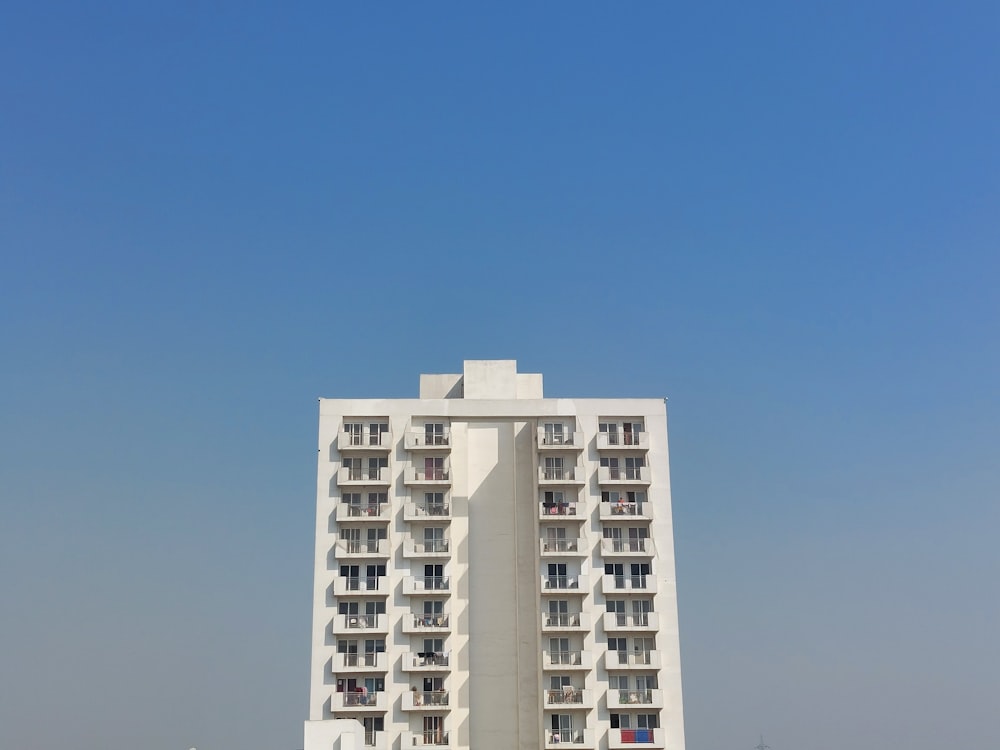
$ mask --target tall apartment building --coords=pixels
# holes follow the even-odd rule
[[[310,711],[304,750],[407,750],[414,747],[490,750],[684,748],[681,684],[665,404],[662,399],[544,399],[541,374],[517,374],[515,361],[465,361],[463,375],[421,375],[419,399],[321,399]]]

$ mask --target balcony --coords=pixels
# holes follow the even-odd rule
[[[414,732],[410,731],[405,731],[401,733],[401,742],[400,746],[401,750],[405,750],[412,747],[435,747],[449,750],[452,746],[449,740],[449,733],[444,731],[427,730]]]
[[[571,670],[588,670],[592,669],[592,654],[588,651],[542,651],[542,657],[543,669],[548,670],[562,671]]]
[[[418,558],[445,558],[450,557],[450,539],[419,540],[405,537],[403,545],[403,557],[407,559]]]
[[[375,520],[389,522],[391,511],[389,503],[366,503],[360,504],[340,502],[336,505],[335,519],[338,523],[371,521]]]
[[[541,586],[542,594],[557,594],[561,595],[570,593],[584,595],[588,593],[589,583],[589,579],[586,574],[572,575],[549,575],[543,574],[541,577]]]
[[[588,710],[594,708],[594,704],[591,691],[565,685],[562,689],[544,691],[543,700],[543,708],[560,711],[578,709]]]
[[[403,579],[403,595],[446,595],[450,594],[450,580],[448,576],[408,576]]]
[[[537,433],[537,442],[539,450],[546,451],[553,451],[566,450],[581,451],[585,447],[583,433],[579,432],[547,433],[544,428],[538,428]]]
[[[612,451],[616,452],[625,451],[646,451],[649,447],[648,432],[612,433],[600,432],[597,436],[597,449],[600,451]]]
[[[451,447],[450,430],[446,430],[443,434],[431,435],[427,434],[423,431],[417,431],[407,431],[404,436],[404,447],[408,450],[431,451],[449,451]]]
[[[405,467],[404,474],[404,485],[413,487],[446,486],[451,486],[451,479],[450,468],[446,467],[438,468],[411,467]]]
[[[647,670],[660,668],[660,656],[659,651],[622,652],[610,650],[606,652],[605,669],[609,671],[634,669]]]
[[[450,632],[450,617],[447,613],[435,614],[421,614],[411,613],[402,619],[402,632],[409,634],[423,634],[446,633]]]
[[[434,503],[436,502],[417,501],[419,502],[408,502],[404,504],[404,520],[409,522],[420,521],[437,521],[450,520],[451,516],[451,510],[450,503],[446,502]]]
[[[568,746],[577,748],[590,749],[595,748],[594,733],[593,729],[571,729],[553,730],[545,729],[544,746],[545,750],[559,750]]]
[[[539,540],[540,550],[540,554],[545,557],[585,556],[588,552],[583,545],[585,540],[578,538],[544,538]]]
[[[411,652],[403,655],[401,666],[402,672],[437,672],[449,670],[450,652]]]
[[[389,486],[391,482],[391,470],[387,467],[358,467],[340,466],[337,473],[337,486]]]
[[[333,592],[335,597],[373,595],[374,596],[387,596],[389,592],[388,579],[384,576],[358,576],[354,577],[344,576],[337,576],[334,580],[334,588]]]
[[[345,673],[363,673],[384,672],[388,671],[388,660],[385,652],[366,652],[364,653],[338,653],[334,655],[333,664],[333,671]]]
[[[591,628],[590,612],[572,612],[552,613],[543,611],[541,616],[543,633],[566,632],[589,632]]]
[[[447,711],[449,706],[449,693],[444,690],[421,692],[414,689],[403,694],[401,707],[403,711],[430,712]]]
[[[603,617],[603,628],[607,633],[624,631],[637,632],[659,632],[658,612],[634,613],[622,613],[604,612]]]
[[[585,482],[584,470],[581,466],[548,467],[540,466],[538,470],[538,484],[542,486],[565,486],[569,485],[582,486]]]
[[[384,634],[389,632],[387,614],[355,614],[353,615],[338,615],[334,618],[331,628],[332,632],[337,635],[344,634]]]
[[[639,593],[648,594],[655,593],[657,589],[657,580],[654,574],[638,574],[612,575],[604,574],[602,578],[602,593],[606,595],[617,594]]]
[[[631,520],[652,520],[653,504],[647,500],[640,502],[599,502],[599,518],[603,521],[616,520],[620,521]]]
[[[337,450],[341,452],[389,452],[393,445],[391,432],[381,432],[365,430],[360,433],[350,433],[342,430],[338,433]]]
[[[337,692],[331,698],[331,709],[336,712],[345,711],[362,714],[367,713],[382,713],[388,710],[388,698],[386,692]]]
[[[585,508],[584,504],[573,501],[571,502],[551,503],[539,502],[539,520],[543,521],[548,520],[568,520],[566,519],[583,521],[587,520],[584,514]]]
[[[389,544],[387,539],[368,540],[340,539],[334,544],[334,557],[338,560],[365,558],[389,558]]]
[[[616,690],[612,689],[607,692],[607,702],[609,710],[625,708],[640,709],[662,709],[664,705],[662,691],[658,689],[646,690]]]
[[[609,750],[625,750],[638,747],[649,748],[665,748],[663,729],[621,729],[611,728],[609,732]]]
[[[654,553],[652,540],[648,538],[602,538],[601,543],[601,555],[607,557],[651,557]],[[604,505],[610,505],[610,503],[605,503]]]
[[[601,487],[607,486],[614,487],[625,485],[649,485],[651,480],[649,466],[633,467],[616,467],[600,466],[598,470],[598,482]]]

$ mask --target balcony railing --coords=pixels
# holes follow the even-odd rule
[[[403,671],[429,671],[445,669],[449,668],[450,656],[450,652],[412,652],[404,655],[402,663],[402,667]]]
[[[448,732],[441,730],[426,730],[417,732],[407,731],[401,732],[401,743],[400,747],[404,749],[414,747],[429,746],[443,748],[451,748]]]
[[[338,522],[372,520],[374,519],[388,521],[390,514],[390,503],[355,503],[339,502],[336,507],[336,518]]]
[[[540,540],[541,554],[571,554],[580,552],[580,539],[576,538],[544,538]]]
[[[547,706],[557,705],[563,707],[583,706],[590,702],[585,699],[587,698],[586,691],[581,688],[566,686],[561,689],[545,691],[544,700]]]
[[[430,557],[443,556],[448,554],[450,549],[449,539],[441,539],[421,540],[409,538],[404,540],[403,553],[404,558],[417,557]]]
[[[406,467],[404,473],[404,484],[409,485],[451,485],[450,470],[448,467],[435,468],[415,467]]]
[[[334,579],[334,595],[341,596],[356,594],[375,594],[384,595],[388,594],[388,583],[385,576],[339,576]]]
[[[580,748],[594,748],[593,729],[569,729],[551,730],[545,730],[545,746],[546,750],[562,748],[568,745],[574,746]]]
[[[339,692],[334,694],[331,703],[334,710],[347,709],[377,711],[383,711],[387,710],[388,701],[385,692]]]
[[[603,616],[603,626],[605,631],[637,630],[642,631],[657,631],[659,627],[658,612],[628,613],[620,613],[606,612]]]
[[[340,466],[337,476],[338,485],[388,485],[391,480],[391,470],[387,467],[364,467]]]
[[[422,632],[447,632],[450,628],[450,621],[448,613],[430,614],[411,613],[410,616],[403,621],[403,632],[407,633]]]
[[[445,431],[444,434],[436,434],[426,433],[422,431],[407,431],[404,436],[404,444],[406,449],[413,450],[423,450],[450,449],[450,431]]]
[[[646,538],[605,538],[601,540],[601,550],[603,555],[645,555],[647,556],[652,554],[652,544],[650,539]]]
[[[599,515],[602,520],[623,520],[627,519],[646,520],[651,519],[653,507],[649,501],[633,502],[627,502],[623,500],[618,502],[601,502],[599,505]]]
[[[370,451],[386,451],[392,448],[392,436],[390,431],[385,432],[365,430],[359,432],[349,432],[342,430],[338,433],[337,449],[342,452],[363,450]]]
[[[339,669],[346,670],[373,671],[386,671],[387,667],[387,658],[385,652],[365,652],[361,653],[342,653],[336,654],[339,658],[334,661],[334,665],[339,665]]]
[[[642,592],[646,593],[655,592],[657,588],[657,578],[652,574],[626,574],[622,575],[604,574],[602,578],[602,592],[606,594],[611,593]]]
[[[590,630],[590,619],[588,613],[582,612],[542,612],[542,626],[543,630]]]
[[[608,747],[612,750],[624,750],[637,747],[656,748],[665,748],[664,737],[661,729],[635,729],[613,728],[609,730]]]
[[[541,585],[543,593],[546,592],[556,591],[563,592],[576,591],[580,593],[586,593],[587,575],[541,575]]]
[[[609,707],[624,707],[663,708],[663,702],[662,692],[658,689],[649,689],[645,690],[612,690],[608,692],[608,697]]]
[[[388,539],[339,539],[335,545],[335,558],[340,559],[354,557],[388,557],[389,553]]]
[[[585,480],[582,467],[570,465],[571,466],[553,467],[540,466],[538,472],[538,480],[540,484],[559,485],[582,485]]]
[[[539,515],[541,520],[555,516],[578,516],[578,512],[582,513],[582,509],[576,501],[570,502],[553,502],[549,503],[543,502],[539,504]],[[580,520],[584,520],[583,516],[579,516]]]
[[[543,428],[538,428],[537,435],[538,445],[540,449],[565,450],[582,450],[584,446],[583,432],[548,432]]]
[[[660,658],[659,651],[637,651],[629,652],[609,650],[606,654],[606,669],[610,670],[615,669],[649,668],[656,669],[660,668]]]
[[[616,432],[614,433],[602,432],[597,434],[597,450],[648,450],[649,444],[647,432]]]
[[[409,502],[404,505],[404,520],[410,521],[428,518],[435,520],[442,519],[449,519],[451,515],[450,503],[446,502],[432,502],[420,501],[418,502]]]
[[[650,484],[650,474],[648,466],[634,467],[617,467],[601,466],[598,470],[598,480],[600,485],[633,484],[641,484],[646,485]]]
[[[403,593],[408,595],[433,593],[434,594],[445,594],[449,593],[450,587],[450,580],[448,576],[411,576],[403,578]]]
[[[338,633],[354,632],[361,630],[380,632],[388,632],[388,622],[386,614],[350,614],[346,615],[337,615],[334,619],[331,632]]]
[[[403,694],[402,707],[403,710],[428,710],[432,711],[446,709],[449,705],[449,694],[446,690],[428,691],[422,691],[412,690]]]
[[[591,669],[592,662],[591,653],[588,651],[543,651],[543,667],[547,669]]]

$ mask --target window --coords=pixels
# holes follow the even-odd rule
[[[570,643],[568,638],[549,638],[549,649],[550,661],[554,664],[572,664],[574,656],[570,649]]]
[[[567,478],[563,457],[559,456],[554,457],[548,456],[544,458],[544,479],[549,480],[562,480]]]
[[[364,727],[365,737],[365,746],[374,746],[377,744],[376,739],[377,735],[384,731],[384,717],[363,717],[362,722]]]
[[[548,574],[546,584],[546,588],[561,589],[571,588],[569,579],[567,575],[567,565],[563,563],[551,563],[547,565]]]
[[[354,446],[359,446],[364,444],[364,431],[362,423],[345,423],[344,427],[344,431],[348,437],[348,444]]]
[[[424,445],[435,446],[447,445],[447,439],[444,433],[444,423],[426,423],[424,426]]]
[[[651,573],[651,566],[647,563],[633,563],[630,567],[630,585],[632,589],[647,589],[647,578]]]
[[[566,443],[563,423],[544,423],[544,436],[543,440],[545,445],[561,445]]]
[[[641,479],[641,470],[645,465],[645,461],[643,457],[639,456],[640,457],[625,457],[625,479],[636,480]]]
[[[376,446],[381,446],[383,443],[383,435],[389,431],[389,425],[386,423],[369,423],[369,445]]]
[[[639,445],[640,441],[640,435],[643,431],[643,426],[641,422],[625,422],[622,426],[623,430],[622,439],[622,445]]]
[[[632,617],[634,625],[645,627],[649,625],[649,613],[653,611],[653,601],[650,599],[637,599],[632,601]]]
[[[573,719],[572,714],[553,714],[550,720],[551,734],[553,742],[568,743],[576,742],[583,738],[578,737],[579,732],[573,728]]]
[[[447,514],[447,506],[444,497],[444,493],[440,492],[426,492],[424,495],[424,504],[422,509],[429,515],[443,516]]]
[[[564,600],[550,600],[548,603],[548,611],[546,619],[546,625],[553,627],[564,627],[569,624],[568,601]]]
[[[422,739],[424,745],[439,745],[445,743],[444,717],[438,716],[424,716],[423,721]]]
[[[607,434],[608,445],[612,446],[619,445],[618,430],[618,424],[611,422],[601,422],[599,425],[599,432]]]
[[[447,590],[447,580],[444,576],[443,571],[443,565],[439,564],[426,564],[424,567],[424,579],[423,581],[425,590]]]
[[[429,456],[424,458],[424,467],[422,475],[418,472],[418,479],[437,481],[443,480],[447,478],[443,457],[431,457]]]
[[[444,537],[444,527],[424,527],[423,552],[428,553],[434,553],[447,552],[448,548],[447,542]]]

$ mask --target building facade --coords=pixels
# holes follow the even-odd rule
[[[681,683],[665,403],[662,399],[544,399],[541,375],[517,373],[513,360],[466,360],[462,375],[421,375],[419,399],[321,399],[310,703],[305,750],[398,749],[427,746],[468,750],[684,748]]]

